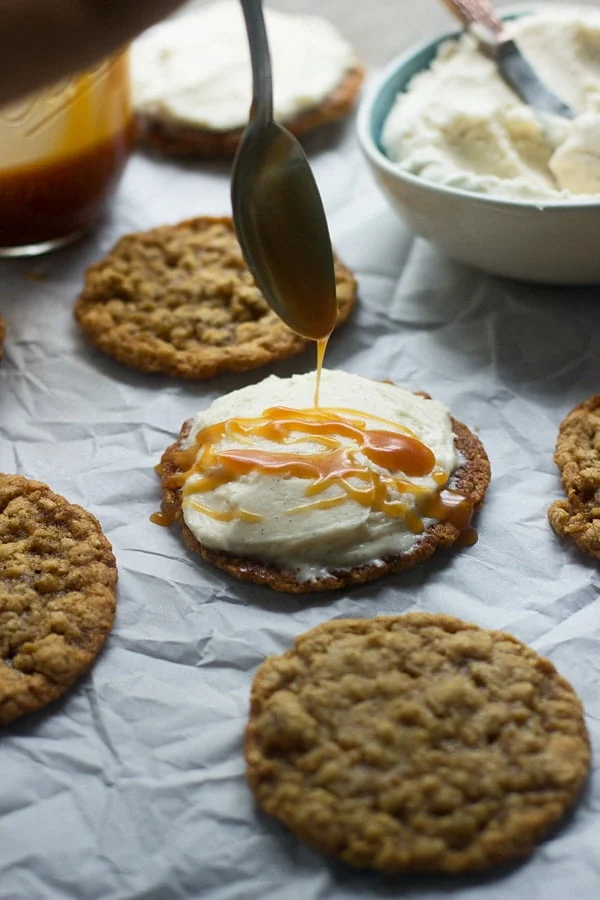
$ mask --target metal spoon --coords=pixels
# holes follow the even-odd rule
[[[332,248],[322,201],[307,159],[297,140],[273,119],[272,79],[270,57],[261,0],[241,0],[249,40],[253,75],[253,96],[249,122],[238,148],[233,167],[231,192],[234,221],[238,238],[248,267],[270,306],[294,331],[307,338],[322,340],[332,332],[337,320],[336,289]]]

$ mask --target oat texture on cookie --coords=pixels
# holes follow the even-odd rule
[[[293,651],[267,659],[257,671],[252,688],[250,717],[245,736],[248,781],[260,805],[311,846],[353,864],[388,871],[476,871],[528,855],[545,832],[575,799],[589,771],[590,748],[581,704],[572,688],[548,661],[508,634],[480,629],[449,616],[419,613],[362,620],[333,620],[297,637]]]
[[[588,555],[600,559],[600,395],[596,395],[575,407],[565,418],[559,428],[554,459],[559,468],[567,497],[552,504],[548,512],[549,523],[559,536],[568,536]]]
[[[0,723],[5,724],[25,713],[35,711],[61,695],[93,662],[102,647],[113,623],[115,608],[116,565],[110,544],[94,516],[51,491],[46,485],[20,476],[0,474]]]
[[[84,289],[76,305],[75,316],[84,334],[91,343],[119,362],[145,372],[159,372],[186,379],[203,379],[227,372],[244,372],[287,357],[303,350],[309,343],[292,332],[268,306],[246,266],[230,218],[211,218],[205,217],[129,235],[121,239],[105,259],[91,266],[87,273]],[[336,258],[335,268],[339,318],[340,323],[350,314],[356,299],[356,282],[350,271]]]

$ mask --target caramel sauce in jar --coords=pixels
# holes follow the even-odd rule
[[[0,110],[0,255],[41,252],[66,241],[93,225],[116,189],[132,146],[133,124],[130,96],[128,54],[122,53],[92,70],[67,79],[54,86]]]

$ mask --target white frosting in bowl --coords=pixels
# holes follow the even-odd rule
[[[562,9],[547,8],[507,23],[507,29],[548,87],[580,113],[573,121],[539,113],[523,103],[500,75],[494,62],[482,54],[474,38],[468,34],[442,44],[430,69],[413,77],[405,92],[399,95],[384,124],[382,141],[386,154],[404,171],[444,185],[507,199],[561,201],[600,195],[600,12],[588,8],[574,7]]]
[[[154,27],[139,38],[132,46],[132,85],[134,106],[140,112],[180,124],[218,131],[232,130],[246,125],[251,99],[251,71],[248,43],[239,0],[221,0],[216,3]],[[274,109],[276,119],[287,120],[304,111],[318,105],[336,89],[348,71],[358,65],[354,51],[331,24],[321,18],[287,14],[271,9],[264,9],[273,67]]]
[[[275,563],[295,572],[301,581],[322,577],[331,571],[374,562],[390,554],[410,552],[422,537],[411,529],[403,516],[393,516],[344,495],[343,487],[335,482],[316,495],[310,495],[310,479],[254,470],[196,494],[193,489],[202,475],[191,471],[183,487],[183,517],[196,539],[206,546]],[[387,499],[415,508],[417,493],[436,494],[441,479],[449,478],[458,465],[450,414],[442,404],[391,384],[377,382],[344,372],[323,370],[320,411],[351,418],[359,416],[369,429],[404,434],[408,431],[435,454],[435,466],[428,475],[401,477],[415,488],[399,494],[390,487]],[[261,417],[267,409],[275,407],[310,410],[314,402],[315,372],[283,379],[274,376],[222,397],[197,416],[184,447],[194,447],[199,431],[234,418]],[[215,453],[251,449],[270,453],[314,455],[323,452],[323,445],[299,431],[286,443],[255,436],[239,438],[236,434],[225,434],[214,443]],[[358,451],[355,459],[373,473],[391,474]],[[222,521],[203,511],[203,507],[226,517],[233,511],[245,510],[244,518],[234,514],[230,521]],[[314,506],[314,501],[326,501],[343,496],[344,500],[328,508]],[[355,452],[357,447],[350,437],[343,437],[342,446]],[[365,480],[349,477],[351,488],[365,488]],[[424,529],[436,520],[423,519]]]

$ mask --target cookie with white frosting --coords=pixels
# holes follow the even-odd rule
[[[132,47],[132,85],[138,137],[165,152],[180,155],[223,156],[234,153],[248,118],[251,99],[251,72],[248,43],[240,4],[234,0],[221,0],[209,6],[157,26],[139,38]],[[364,75],[363,68],[354,51],[331,24],[321,18],[288,14],[267,8],[265,14],[273,68],[274,116],[297,135],[342,118],[352,109]]]
[[[220,398],[184,425],[177,441],[163,454],[159,469],[163,490],[161,523],[181,522],[186,542],[209,561],[233,575],[283,591],[296,593],[339,588],[403,570],[431,556],[437,548],[474,540],[470,516],[483,500],[490,478],[489,462],[480,440],[464,425],[456,421],[441,403],[388,383],[377,382],[344,372],[324,370],[321,388],[321,406],[314,408],[315,372],[282,379],[274,376]]]

